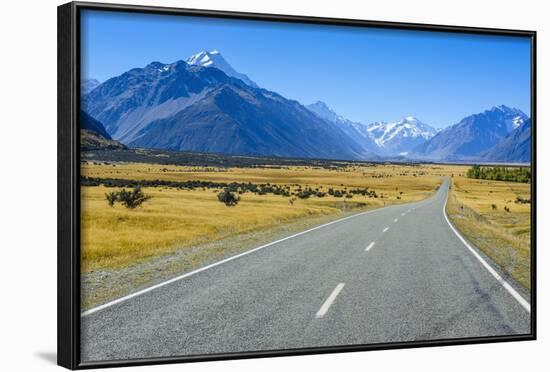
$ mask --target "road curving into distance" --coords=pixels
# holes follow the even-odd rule
[[[298,348],[521,334],[530,333],[530,306],[525,292],[500,275],[495,266],[454,231],[444,213],[449,187],[449,179],[445,179],[435,195],[424,201],[393,206],[358,214],[316,227],[197,270],[83,313],[81,319],[81,362]]]

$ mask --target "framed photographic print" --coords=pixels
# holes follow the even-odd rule
[[[87,3],[70,3],[58,7],[58,363],[70,369],[491,342],[529,340],[536,338],[535,225],[536,192],[536,52],[535,31],[525,31]]]

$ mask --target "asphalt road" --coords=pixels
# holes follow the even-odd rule
[[[347,218],[276,243],[130,298],[87,313],[81,317],[81,360],[87,361],[251,351],[324,346],[521,334],[530,333],[529,305],[522,304],[491,273],[453,231],[446,220],[443,211],[447,196],[449,180],[445,180],[437,193],[425,201],[389,207]]]

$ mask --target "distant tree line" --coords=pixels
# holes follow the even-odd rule
[[[466,176],[473,179],[479,179],[503,181],[526,183],[530,183],[531,179],[531,171],[530,167],[482,167],[478,165],[474,165],[467,171]]]

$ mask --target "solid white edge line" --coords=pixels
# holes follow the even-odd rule
[[[374,240],[373,242],[370,243],[365,250],[365,251],[369,251],[375,244]]]
[[[531,308],[530,303],[523,298],[497,271],[482,258],[479,254],[462,236],[455,228],[450,221],[447,215],[446,211],[446,207],[448,200],[449,196],[449,192],[447,190],[447,197],[445,203],[443,207],[443,214],[448,224],[452,230],[455,234],[469,250],[492,275],[518,302],[527,312],[531,313]]]
[[[339,283],[332,292],[316,314],[315,317],[317,319],[322,317],[326,314],[340,292],[343,288],[345,284],[346,283]]]
[[[85,311],[81,313],[81,316],[86,316],[141,295],[172,283],[217,266],[268,247],[282,242],[333,224],[364,215],[384,210],[386,208],[379,208],[372,210],[363,212],[335,220],[309,229],[289,236],[266,244],[241,253],[203,267],[149,287],[145,288],[141,290],[119,298]]]

